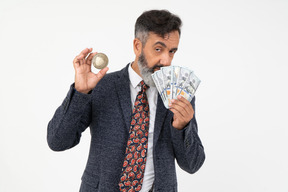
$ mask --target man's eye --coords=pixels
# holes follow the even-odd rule
[[[156,52],[160,52],[161,50],[161,48],[156,48],[155,50]]]

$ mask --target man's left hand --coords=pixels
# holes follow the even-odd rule
[[[174,113],[172,125],[175,128],[179,130],[183,129],[190,121],[193,118],[194,114],[194,110],[190,102],[182,96],[178,95],[177,97],[177,101],[176,99],[172,99],[171,102],[171,104],[169,104],[170,110]]]

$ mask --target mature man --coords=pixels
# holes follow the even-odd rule
[[[57,151],[66,150],[78,144],[82,133],[89,126],[91,133],[91,143],[88,161],[82,179],[80,192],[95,192],[138,191],[145,192],[150,191],[173,192],[177,191],[177,183],[175,167],[175,158],[180,167],[189,173],[195,173],[202,165],[205,158],[204,150],[197,132],[197,125],[194,112],[195,106],[195,98],[190,102],[180,96],[169,105],[169,109],[165,108],[151,77],[152,73],[164,66],[169,66],[178,48],[180,33],[181,22],[180,18],[164,10],[153,10],[144,12],[137,20],[135,27],[135,38],[133,42],[136,59],[120,71],[107,74],[108,68],[104,68],[97,74],[91,73],[91,61],[94,54],[91,49],[86,48],[74,59],[73,63],[75,70],[75,82],[71,87],[63,103],[56,111],[48,126],[47,140],[51,149]]]

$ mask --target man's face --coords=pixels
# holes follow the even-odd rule
[[[154,33],[149,33],[149,35],[146,43],[144,47],[143,48],[138,60],[138,64],[140,72],[146,84],[150,86],[154,86],[155,88],[155,85],[152,79],[151,74],[160,69],[160,67],[169,66],[170,66],[173,58],[178,48],[179,40],[179,35],[178,31],[174,31],[165,35],[164,38]]]

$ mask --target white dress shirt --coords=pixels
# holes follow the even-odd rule
[[[148,98],[149,108],[150,113],[149,120],[149,128],[148,143],[148,147],[146,163],[144,174],[143,182],[141,191],[139,192],[148,192],[151,188],[153,184],[154,180],[154,173],[153,152],[153,137],[155,121],[157,103],[158,93],[156,87],[150,87],[146,90],[146,94]],[[131,98],[132,110],[133,110],[136,97],[138,93],[141,89],[140,82],[143,80],[132,68],[131,66],[132,62],[129,66],[128,70],[130,82],[130,90]]]

